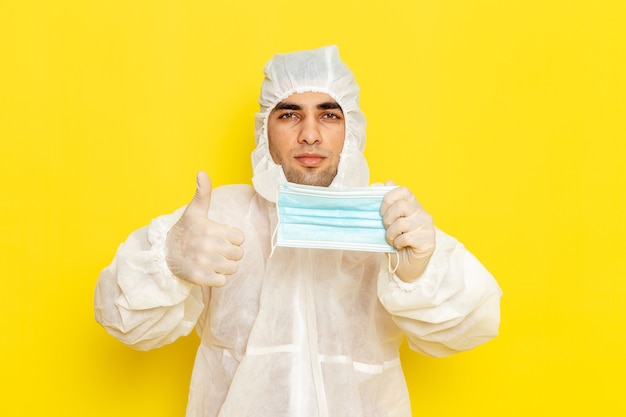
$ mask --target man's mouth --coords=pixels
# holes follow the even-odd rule
[[[320,165],[324,161],[325,157],[322,155],[315,153],[303,153],[295,156],[295,159],[302,165],[306,167],[315,167]]]

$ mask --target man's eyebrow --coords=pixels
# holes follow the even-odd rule
[[[298,104],[286,102],[279,102],[274,108],[273,110],[302,110],[302,107]],[[321,110],[330,110],[337,109],[342,111],[341,107],[338,103],[333,101],[324,102],[317,105],[316,107]]]
[[[274,110],[299,110],[303,109],[299,105],[291,103],[285,102],[279,102],[274,108]]]
[[[333,102],[327,102],[321,103],[318,105],[317,106],[318,109],[326,110],[330,110],[337,109],[343,112],[340,105],[336,102],[332,101]]]

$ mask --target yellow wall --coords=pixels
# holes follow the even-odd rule
[[[249,153],[253,146],[253,117],[263,64],[275,53],[336,43],[362,86],[362,104],[369,122],[367,151],[374,181],[393,180],[411,187],[442,229],[462,240],[497,277],[505,293],[500,337],[475,351],[444,359],[429,359],[403,350],[416,415],[464,416],[541,415],[625,415],[626,408],[621,380],[626,368],[626,244],[626,162],[626,2],[619,0],[429,0],[304,2],[132,0],[87,1],[3,0],[0,6],[0,174],[2,182],[0,250],[2,276],[0,313],[2,381],[0,412],[1,416],[181,416],[184,409],[197,336],[190,336],[170,346],[147,353],[134,352],[107,335],[93,320],[92,296],[97,276],[129,232],[185,203],[193,196],[195,171],[206,168],[216,185],[250,181]]]

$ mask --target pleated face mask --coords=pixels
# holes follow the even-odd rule
[[[383,223],[380,209],[384,195],[395,187],[371,187],[340,189],[285,183],[280,186],[277,202],[278,224],[275,234],[275,246],[349,250],[383,252],[396,252],[396,249],[389,245],[385,238],[386,230]]]

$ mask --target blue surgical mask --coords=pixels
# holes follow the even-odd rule
[[[386,230],[380,213],[380,209],[384,195],[393,188],[388,186],[340,189],[284,183],[280,185],[277,201],[278,223],[275,235],[275,246],[334,249],[381,252],[396,252],[396,249],[389,245],[385,238]]]

